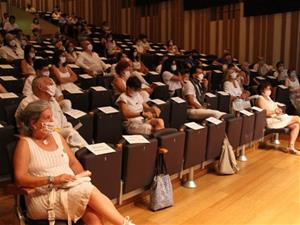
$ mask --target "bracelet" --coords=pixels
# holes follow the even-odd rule
[[[48,176],[48,188],[52,188],[54,179],[54,177],[50,176]]]

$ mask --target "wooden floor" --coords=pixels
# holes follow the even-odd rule
[[[122,214],[130,216],[137,225],[145,224],[158,225],[182,225],[205,224],[283,224],[300,224],[300,157],[274,150],[267,150],[252,149],[247,152],[249,161],[245,163],[240,163],[241,170],[237,175],[229,176],[220,176],[210,173],[197,179],[198,189],[186,189],[182,187],[177,187],[174,192],[175,206],[158,212],[152,212],[148,210],[146,206],[147,198],[143,199],[136,203],[124,206],[119,209]],[[3,196],[3,192],[0,201],[0,225],[17,225],[13,209],[13,201],[11,196]]]

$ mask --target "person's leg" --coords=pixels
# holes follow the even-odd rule
[[[295,143],[297,139],[299,132],[299,127],[300,127],[298,123],[294,123],[294,124],[289,125],[290,130],[291,128],[289,143],[289,149],[295,149]]]
[[[157,118],[155,118],[148,121],[148,123],[152,126],[154,131],[155,131],[165,128],[164,122],[163,119]]]
[[[98,216],[98,217],[102,217],[106,219],[111,223],[115,225],[123,225],[125,220],[125,219],[117,210],[110,200],[97,189],[96,188],[92,191],[88,205],[90,207],[91,207]]]
[[[82,215],[82,219],[86,225],[103,225],[103,223],[101,219],[95,212],[93,209],[88,206],[86,209],[86,210],[83,216]]]

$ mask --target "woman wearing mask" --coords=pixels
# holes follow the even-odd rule
[[[300,86],[296,71],[294,70],[292,71],[288,71],[288,77],[285,82],[286,87],[290,88],[289,89],[290,95],[290,100],[295,108],[299,116],[300,112]]]
[[[133,48],[130,54],[130,58],[133,64],[133,66],[132,64],[134,70],[139,72],[145,75],[146,74],[150,71],[149,70],[142,61],[141,58],[141,57],[138,53],[136,49],[137,48]]]
[[[58,50],[54,55],[53,60],[53,65],[51,68],[51,74],[53,74],[55,79],[56,80],[61,91],[66,90],[79,90],[80,88],[76,85],[73,83],[77,81],[77,76],[69,66],[67,65],[66,60],[66,52],[62,50]]]
[[[121,52],[121,49],[117,47],[117,46],[111,34],[108,34],[107,38],[106,39],[106,46],[107,52],[109,56],[114,56],[120,52]]]
[[[182,82],[181,84],[182,78],[180,72],[179,74],[179,69],[177,63],[174,59],[169,59],[165,61],[162,67],[161,75],[163,80],[165,84],[167,84],[169,88],[169,92],[172,97],[175,93],[175,91],[182,88]]]
[[[115,68],[115,77],[112,83],[113,90],[114,92],[114,96],[118,97],[120,94],[126,91],[126,82],[130,76],[132,71],[130,63],[126,60],[123,60],[119,61]]]
[[[21,62],[21,70],[22,76],[26,78],[30,76],[35,76],[36,74],[35,69],[33,67],[35,56],[35,50],[32,45],[26,45],[24,49],[24,58]]]
[[[224,91],[227,93],[231,96],[232,107],[233,111],[239,111],[243,109],[251,107],[250,100],[249,102],[248,98],[250,95],[249,91],[244,90],[242,86],[239,81],[239,74],[235,71],[237,70],[230,68],[227,72],[227,77],[225,82],[224,83]]]
[[[15,36],[9,33],[5,35],[5,39],[4,46],[3,45],[0,49],[0,58],[3,58],[7,60],[7,61],[11,61],[24,58],[24,52],[23,50],[17,42]]]
[[[169,40],[167,44],[167,51],[170,53],[175,55],[179,55],[180,53],[177,46],[173,43],[173,40]]]
[[[75,63],[78,57],[78,55],[76,51],[75,50],[74,45],[73,43],[69,41],[66,45],[66,53],[67,63],[71,63],[71,64]]]
[[[268,83],[263,83],[258,87],[258,91],[260,95],[256,103],[257,106],[265,110],[266,110],[267,122],[267,127],[277,129],[281,128],[288,127],[291,129],[289,140],[289,145],[286,151],[293,154],[300,156],[300,151],[296,150],[295,145],[299,132],[300,122],[300,117],[298,116],[291,116],[283,113],[282,108],[278,107],[277,103],[272,100],[270,96],[271,96],[271,92],[272,86]]]
[[[39,30],[41,33],[41,28],[39,20],[36,16],[35,19],[34,17],[31,25],[31,31],[33,31],[35,29]]]

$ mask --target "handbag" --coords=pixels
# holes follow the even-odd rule
[[[167,173],[167,169],[163,154],[159,154],[156,160],[156,164],[155,173],[152,184],[150,190],[150,209],[154,211],[156,211],[173,205],[173,190],[171,180],[169,174]]]

